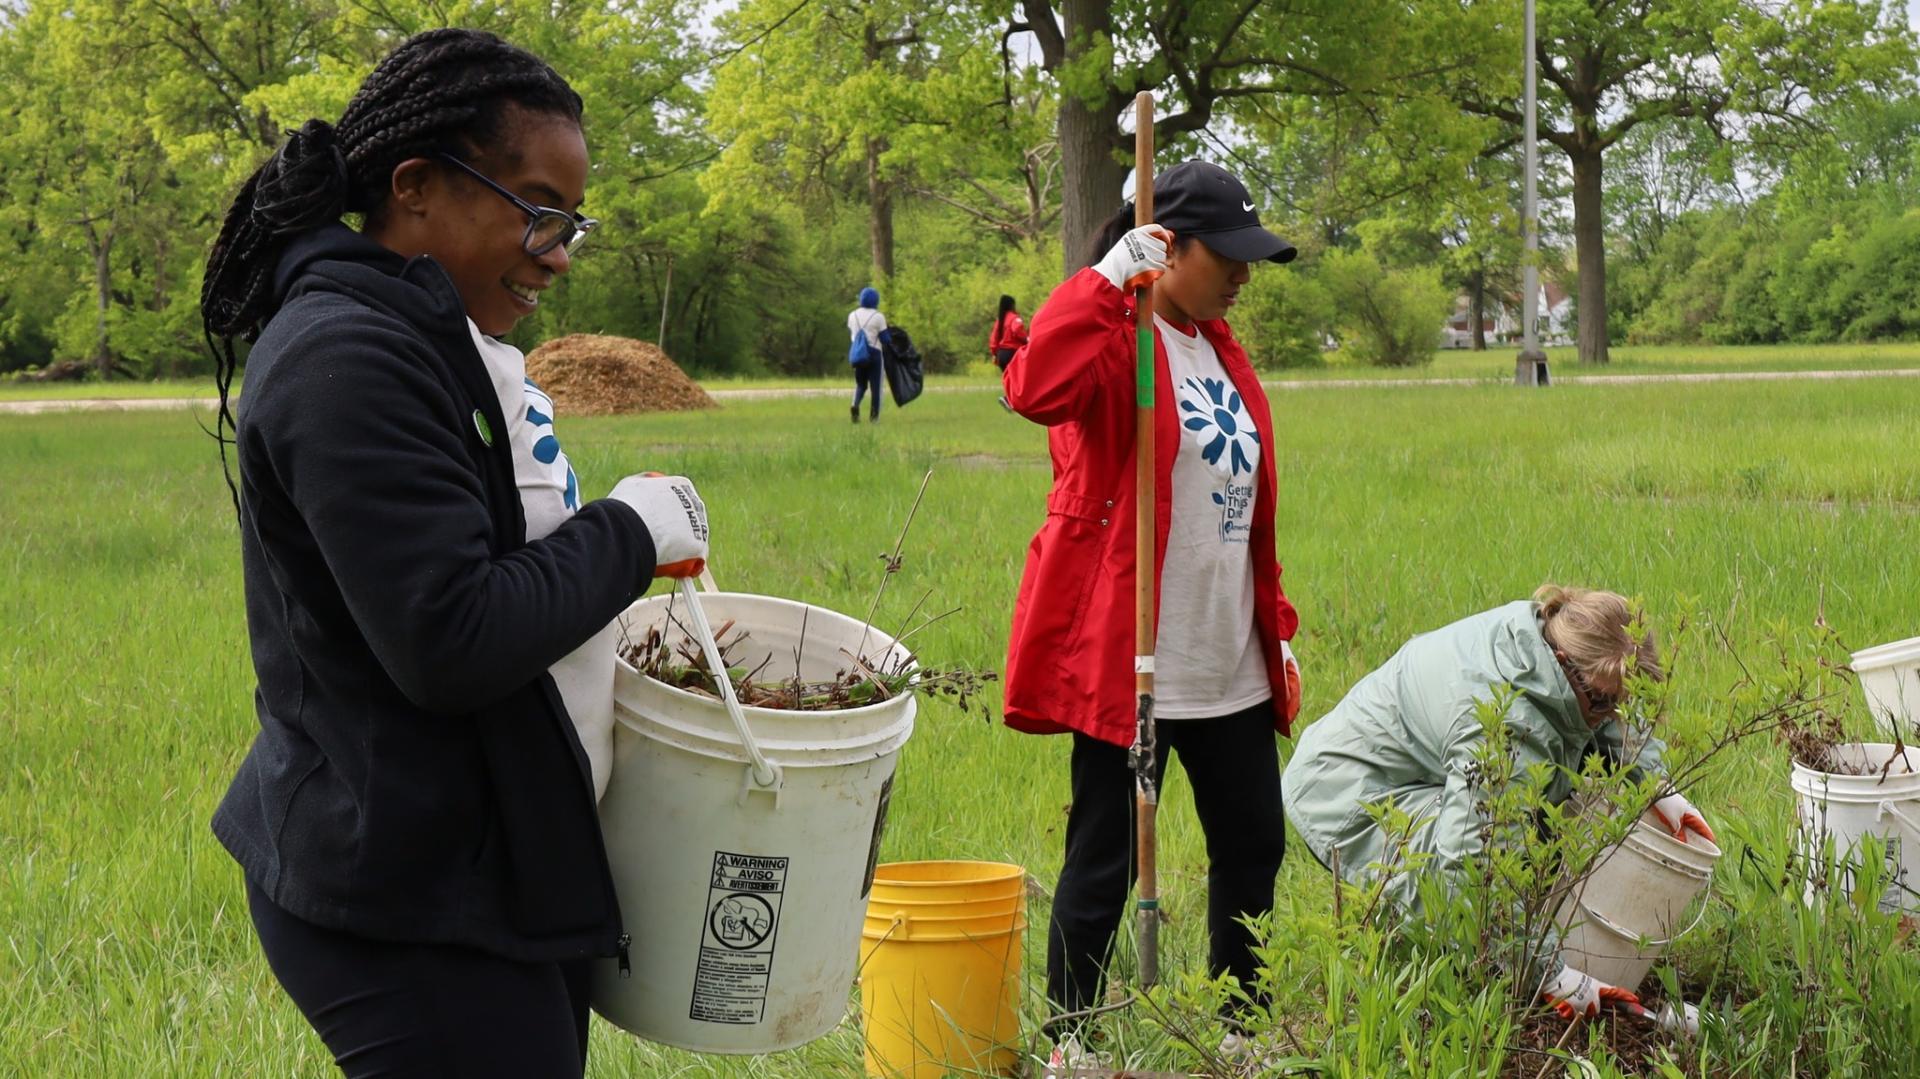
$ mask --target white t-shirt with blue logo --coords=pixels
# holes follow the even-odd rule
[[[524,356],[518,349],[484,335],[469,319],[469,327],[477,349],[488,370],[505,417],[518,491],[521,499],[528,541],[545,537],[580,509],[579,484],[555,433],[552,400],[526,377]],[[590,763],[596,800],[604,793],[610,775],[613,735],[613,684],[619,625],[617,620],[549,668]]]
[[[1210,342],[1196,331],[1183,331],[1156,316],[1155,321],[1167,356],[1180,437],[1172,469],[1171,518],[1161,582],[1155,655],[1155,714],[1162,719],[1221,717],[1256,705],[1273,695],[1254,622],[1255,586],[1249,543],[1262,444],[1251,417]]]

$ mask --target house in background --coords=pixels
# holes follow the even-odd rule
[[[1571,344],[1574,332],[1572,296],[1556,282],[1542,281],[1537,302],[1539,336],[1543,345]],[[1481,315],[1488,342],[1518,342],[1521,337],[1522,304],[1518,292],[1494,298],[1490,297],[1492,309]],[[1440,347],[1446,349],[1472,348],[1474,333],[1472,303],[1470,295],[1463,293],[1456,297],[1454,312],[1441,330]]]

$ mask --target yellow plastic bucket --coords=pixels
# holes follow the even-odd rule
[[[1009,1074],[1018,1066],[1018,994],[1024,929],[1024,870],[1017,866],[979,862],[916,862],[879,865],[862,931],[860,980],[867,1075],[887,1079],[938,1079],[955,1071]]]
[[[1022,867],[1005,863],[962,860],[931,860],[882,864],[876,867],[870,903],[900,902],[913,903],[938,902],[970,904],[984,899],[1018,897],[1025,895],[1025,873]]]

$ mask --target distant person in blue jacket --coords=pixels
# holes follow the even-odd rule
[[[848,315],[847,322],[850,337],[849,360],[855,379],[855,390],[850,415],[853,423],[858,423],[862,398],[871,389],[870,422],[877,422],[881,407],[884,367],[882,334],[887,330],[887,319],[878,309],[879,293],[871,286],[862,289],[859,295],[859,305]]]
[[[485,32],[443,28],[406,39],[373,70],[334,125],[312,119],[289,136],[238,192],[209,255],[202,295],[204,327],[216,346],[224,427],[236,336],[254,341],[234,434],[243,579],[260,729],[212,820],[215,834],[242,867],[250,914],[271,969],[348,1076],[582,1076],[586,1054],[588,962],[628,954],[596,812],[599,672],[611,676],[606,627],[658,577],[696,573],[708,550],[705,506],[684,477],[628,476],[605,499],[584,502],[518,351],[498,340],[535,309],[596,223],[580,214],[588,171],[580,97],[542,60]]]

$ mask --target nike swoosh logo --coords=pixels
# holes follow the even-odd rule
[[[1250,202],[1242,204],[1243,211],[1250,212],[1254,211],[1255,207]]]

